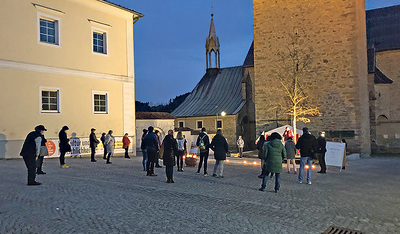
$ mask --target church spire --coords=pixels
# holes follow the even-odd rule
[[[212,68],[212,65],[211,56],[214,51],[215,59],[215,68],[220,68],[220,55],[219,46],[220,48],[219,40],[216,34],[213,17],[213,14],[211,14],[211,20],[209,34],[206,40],[206,67],[207,69]]]

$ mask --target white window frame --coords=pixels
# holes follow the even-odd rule
[[[38,42],[40,45],[44,45],[58,48],[61,47],[61,18],[39,12],[37,14],[37,36]],[[56,43],[56,44],[49,43],[45,42],[42,42],[40,39],[40,19],[43,19],[56,22],[56,28],[55,26],[56,34],[55,32],[56,39],[55,37]]]
[[[221,119],[219,119],[215,121],[216,126],[216,130],[217,129],[223,129],[224,124],[223,126],[223,120]],[[218,128],[218,125],[217,124],[219,120],[221,123],[221,128]]]
[[[108,49],[109,45],[109,32],[106,30],[97,27],[93,27],[92,25],[91,30],[91,53],[94,54],[108,57],[109,51]],[[105,44],[104,49],[105,47],[105,53],[95,52],[93,48],[94,47],[93,40],[93,34],[94,32],[101,33],[105,34],[105,38],[104,42]]]
[[[61,113],[61,89],[57,87],[52,87],[40,86],[39,89],[39,112],[40,114],[53,113]],[[57,91],[58,96],[57,97],[57,102],[58,100],[57,106],[57,110],[43,110],[42,107],[42,91]]]
[[[183,121],[179,121],[178,124],[178,128],[181,128],[180,125],[181,122],[182,124],[182,129],[184,126],[185,128],[185,122]]]
[[[196,129],[202,129],[204,127],[203,122],[202,120],[196,120]],[[200,128],[198,128],[198,122],[201,122],[202,123],[202,127]]]
[[[109,92],[107,91],[92,90],[92,114],[109,114]],[[105,112],[101,111],[95,111],[94,98],[94,96],[95,94],[100,95],[106,95],[106,110]]]

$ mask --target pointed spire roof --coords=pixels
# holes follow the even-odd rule
[[[211,20],[209,34],[206,40],[206,48],[207,52],[213,51],[214,50],[215,52],[218,51],[220,46],[218,36],[217,38],[215,27],[213,18],[213,14],[211,14]]]

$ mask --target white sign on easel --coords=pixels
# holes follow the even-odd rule
[[[196,142],[192,142],[191,144],[191,148],[190,149],[189,154],[197,154],[198,150],[198,148],[196,144]]]
[[[326,166],[327,165],[332,166],[336,166],[342,168],[343,164],[344,164],[345,150],[346,145],[345,143],[335,142],[327,142],[326,147],[327,151],[325,155]]]

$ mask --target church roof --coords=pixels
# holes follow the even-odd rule
[[[171,114],[178,117],[210,116],[214,116],[218,113],[224,112],[228,115],[233,115],[239,112],[246,102],[242,98],[242,85],[241,85],[243,73],[242,66],[236,66],[238,67],[233,67],[217,69],[214,68],[208,69],[206,73],[191,93],[180,106],[175,109]]]
[[[244,62],[243,65],[243,67],[254,67],[254,39],[250,47]]]
[[[384,74],[381,70],[376,67],[375,68],[374,79],[374,83],[377,84],[390,84],[394,82]]]
[[[209,51],[213,51],[211,50],[218,51],[220,46],[219,41],[219,39],[217,35],[216,36],[216,32],[213,18],[213,14],[211,14],[211,20],[209,34],[207,38],[206,39],[206,50]]]
[[[171,113],[163,112],[136,112],[136,119],[176,119],[176,117],[170,114]]]
[[[375,47],[377,51],[382,51],[389,50],[400,49],[400,5],[376,9],[366,11],[367,31],[367,40],[368,48]]]

